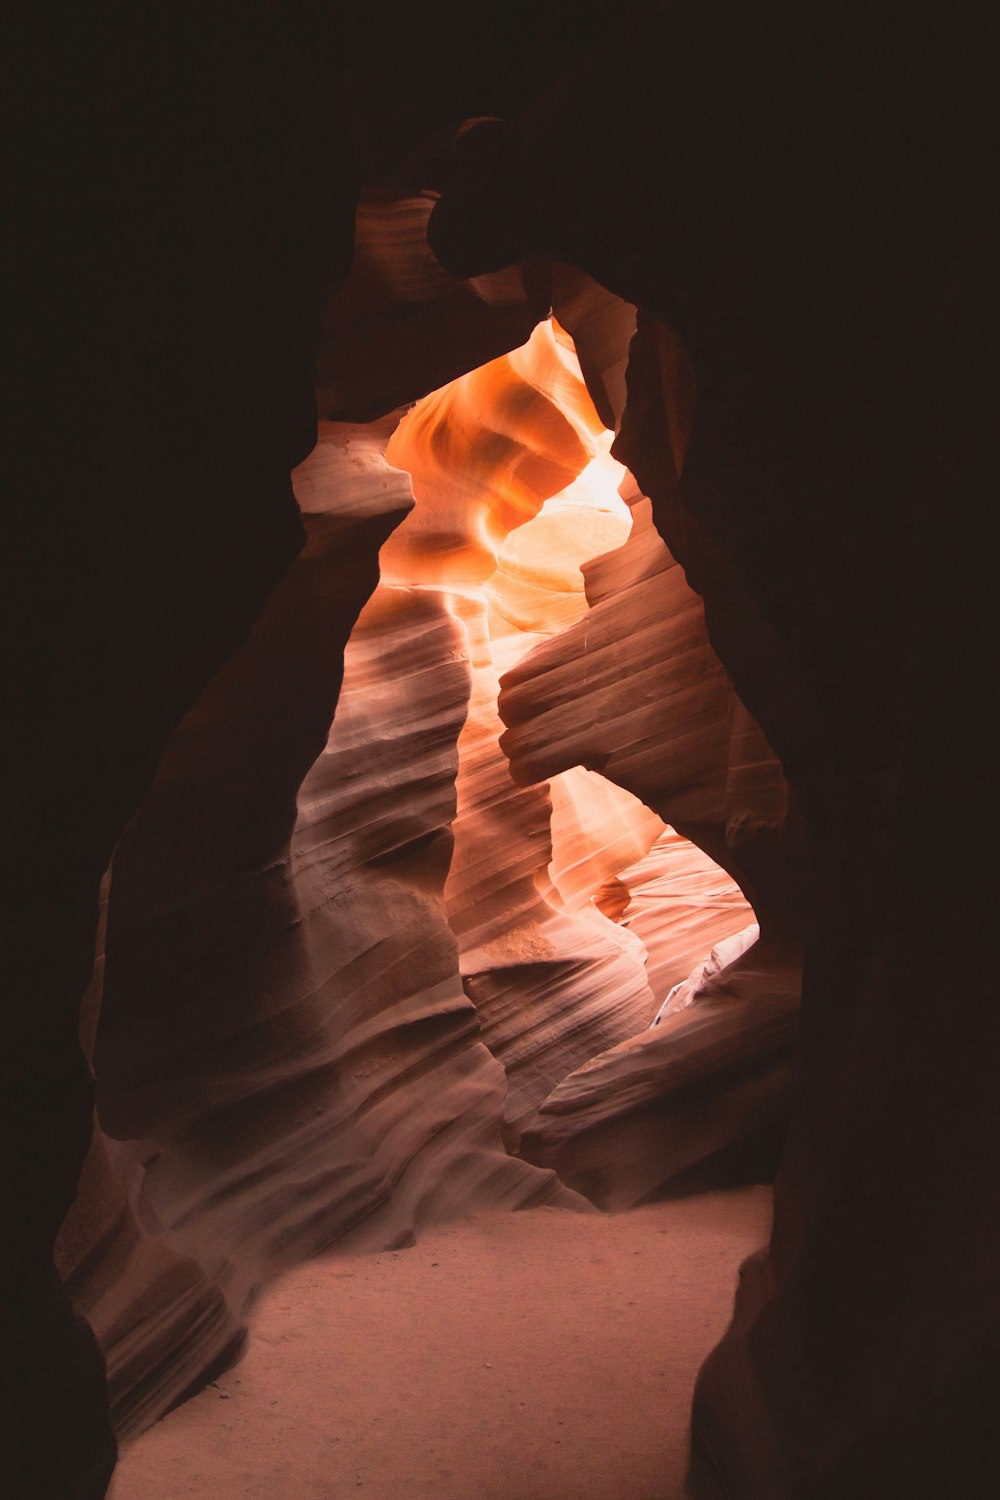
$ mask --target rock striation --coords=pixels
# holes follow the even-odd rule
[[[732,1327],[698,1385],[692,1482],[698,1492],[802,1500],[996,1494],[996,1008],[983,981],[982,934],[992,923],[990,701],[981,684],[993,597],[992,260],[985,252],[994,92],[985,6],[649,3],[592,19],[566,0],[522,1],[467,24],[452,5],[314,11],[263,2],[230,14],[95,10],[55,25],[44,3],[14,71],[22,106],[13,288],[26,332],[14,347],[17,497],[5,535],[10,622],[5,853],[18,882],[3,915],[1,970],[13,996],[3,1035],[0,1355],[8,1391],[0,1472],[25,1500],[99,1500],[115,1460],[100,1352],[53,1265],[53,1242],[85,1172],[57,1260],[102,1329],[121,1423],[141,1423],[240,1338],[241,1308],[259,1276],[332,1236],[403,1233],[463,1195],[508,1201],[569,1189],[500,1147],[518,1141],[609,1202],[612,1140],[630,1143],[622,1202],[689,1176],[706,1145],[770,1115],[780,1082],[802,932],[806,977],[789,1134],[769,1251],[744,1269]],[[320,303],[351,259],[354,153],[367,173],[353,289],[327,315],[320,398],[327,418],[369,420],[462,374],[493,414],[484,427],[442,397],[407,420],[437,440],[412,467],[419,508],[386,551],[388,597],[374,595],[376,549],[406,507],[371,432],[326,432],[295,589],[271,590],[303,540],[287,474],[312,449]],[[710,922],[665,904],[661,945],[641,883],[662,890],[675,833],[711,856],[751,900],[761,936],[734,959],[736,907],[714,896]],[[631,532],[571,548],[606,428],[634,479]],[[116,844],[98,1058],[105,1137],[92,1142],[93,1088],[77,1014],[93,963],[100,883]],[[591,402],[553,330],[537,382],[521,356],[475,377],[550,306],[576,342]],[[716,916],[726,933],[678,989],[667,933],[707,936]],[[333,722],[344,647],[374,683]],[[554,570],[532,545],[559,535],[574,567]],[[513,780],[495,751],[497,681]],[[407,787],[413,816],[392,799],[387,754]],[[340,63],[352,53],[349,142]],[[454,478],[478,432],[466,493]],[[424,705],[376,657],[423,686]],[[324,465],[343,494],[321,501]]]
[[[990,590],[986,525],[996,468],[986,415],[994,383],[985,232],[992,91],[983,62],[987,18],[979,6],[804,8],[783,2],[760,11],[735,4],[650,6],[628,14],[608,41],[525,109],[443,195],[428,228],[433,245],[456,273],[558,252],[640,309],[619,453],[653,504],[657,527],[704,601],[708,632],[741,698],[784,765],[813,860],[798,881],[768,821],[741,854],[753,859],[760,891],[785,891],[760,924],[775,933],[782,907],[807,923],[806,971],[791,1131],[777,1186],[770,1250],[744,1268],[731,1330],[704,1369],[695,1402],[694,1490],[700,1497],[753,1494],[800,1500],[996,1492],[997,1232],[995,1009],[982,990],[978,936],[989,921],[989,849],[965,818],[927,820],[961,788],[964,806],[988,806],[986,710],[975,677]],[[968,998],[959,1029],[943,1028],[935,974]],[[593,109],[610,76],[629,78],[614,114]],[[674,438],[691,386],[696,415],[684,459]],[[749,737],[742,784],[757,785],[762,763]],[[524,754],[541,766],[544,751],[524,729]]]
[[[311,384],[320,306],[349,264],[354,193],[341,87],[342,55],[334,16],[303,12],[293,28],[274,6],[211,9],[199,17],[105,6],[66,21],[43,3],[13,27],[14,127],[9,415],[15,439],[6,470],[3,795],[5,848],[14,880],[0,923],[0,966],[7,991],[0,1096],[0,1366],[0,1473],[17,1500],[97,1500],[115,1463],[102,1360],[87,1325],[75,1315],[52,1258],[59,1226],[73,1203],[92,1134],[94,1084],[79,1039],[79,1006],[93,967],[100,884],[115,845],[152,779],[162,747],[209,679],[237,647],[303,537],[288,477],[316,436]],[[166,1303],[187,1295],[160,1282]],[[104,1176],[92,1159],[88,1187]]]
[[[781,1142],[786,1120],[792,1044],[797,1028],[801,978],[796,958],[754,949],[727,962],[724,956],[701,966],[693,974],[685,1004],[664,1014],[653,1027],[587,1062],[555,1087],[524,1126],[519,1149],[527,1160],[554,1168],[562,1180],[602,1208],[622,1211],[705,1178],[704,1165],[711,1162],[724,1181],[725,1170],[760,1170]]]
[[[110,900],[103,1010],[96,1054],[104,1129],[130,1142],[137,1212],[171,1251],[202,1268],[236,1320],[264,1276],[336,1242],[405,1242],[424,1218],[458,1212],[481,1197],[501,1203],[565,1198],[552,1177],[507,1158],[497,1135],[503,1092],[503,1072],[481,1043],[441,903],[454,806],[455,742],[465,716],[469,679],[459,628],[439,593],[408,588],[376,589],[378,544],[413,504],[408,479],[383,461],[390,423],[374,428],[324,427],[317,450],[295,476],[308,536],[306,549],[271,598],[245,647],[213,683],[172,741],[151,791],[116,852]],[[136,1298],[129,1318],[103,1325],[104,1303],[84,1304],[108,1349],[125,1426],[149,1422],[226,1353],[224,1347],[173,1347],[165,1369],[157,1306]],[[147,1346],[142,1405],[128,1383],[135,1371],[114,1345],[127,1339]]]
[[[684,783],[698,828],[724,822],[734,695],[705,641],[699,606],[649,525],[647,502],[627,489],[567,334],[545,320],[525,346],[464,375],[410,409],[369,425],[322,423],[318,446],[294,476],[308,544],[269,599],[245,646],[214,679],[169,743],[153,786],[116,849],[109,899],[102,1007],[96,1048],[102,1137],[64,1244],[70,1285],[106,1348],[115,1418],[122,1433],[138,1430],[235,1353],[254,1291],[280,1268],[327,1248],[407,1243],[422,1226],[484,1204],[575,1203],[633,1201],[779,1113],[782,1080],[755,1078],[772,1056],[755,1042],[770,1013],[746,988],[718,1021],[706,990],[704,1016],[677,1049],[648,1027],[695,959],[745,927],[752,914],[736,883],[660,817]],[[572,1161],[573,1144],[541,1142],[536,1120],[566,1113],[578,1074],[625,1046],[626,1067],[612,1067],[600,1118],[610,1134],[635,1129],[631,1060],[655,1034],[666,1062],[643,1096],[657,1122],[615,1189]],[[624,753],[589,771],[584,726],[607,724],[589,651],[645,660],[653,643],[671,658],[672,718],[642,675],[622,687],[640,706],[620,728]],[[725,1093],[744,1034],[750,1084],[707,1134],[698,1110],[677,1129],[709,1143],[663,1155],[661,1133],[689,1053]],[[497,703],[556,654],[568,681],[525,719],[551,742],[540,774],[509,757]],[[87,1202],[98,1180],[115,1209],[108,1233],[88,1240]],[[654,744],[674,731],[682,758],[660,776],[654,811]],[[715,691],[700,719],[684,728],[697,679]],[[614,368],[607,337],[592,356],[592,369]],[[647,587],[671,568],[674,593]],[[580,1134],[592,1129],[593,1109],[582,1106]],[[531,1148],[512,1156],[528,1125]]]
[[[476,1001],[486,1042],[508,1069],[507,1138],[511,1145],[552,1088],[612,1043],[647,1027],[666,994],[715,943],[746,927],[751,911],[733,881],[672,830],[669,835],[653,807],[675,808],[718,847],[725,843],[726,791],[738,779],[729,763],[729,724],[740,747],[747,723],[705,637],[700,605],[650,525],[648,506],[634,490],[631,512],[616,492],[624,470],[606,455],[607,440],[558,325],[540,325],[525,348],[423,401],[400,427],[390,451],[413,472],[416,495],[426,506],[407,526],[431,556],[432,576],[464,583],[461,609],[478,666],[460,757],[456,850],[447,892],[468,992]],[[630,897],[619,872],[647,854],[658,837],[688,853],[675,869],[678,888],[689,878],[690,899],[639,920],[672,951],[669,968],[654,963],[634,932],[607,919],[609,880]],[[501,713],[508,718],[521,681],[544,681],[536,696],[521,709],[526,728],[498,737],[497,672]],[[592,744],[600,735],[620,736],[627,747],[621,763]],[[562,448],[566,470],[585,468],[538,508],[540,496],[566,478],[553,461]],[[615,368],[611,339],[594,345],[592,369]],[[491,430],[488,440],[469,443],[470,414]],[[517,433],[521,449],[513,463],[497,430]],[[582,456],[555,414],[561,409],[574,422]],[[522,382],[546,396],[539,422]],[[522,748],[529,733],[542,750],[526,767]],[[385,552],[408,557],[405,527]],[[631,325],[627,316],[602,320],[626,338]],[[760,802],[743,799],[742,816],[766,816]],[[666,568],[673,567],[674,594],[656,587]],[[581,323],[586,289],[572,284]],[[707,905],[706,877],[719,899]],[[672,724],[684,759],[669,742]],[[665,742],[675,764],[658,758]],[[605,294],[591,298],[599,309],[611,300]],[[521,523],[500,545],[503,527]]]

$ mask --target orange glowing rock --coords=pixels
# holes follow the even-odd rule
[[[403,418],[387,449],[387,461],[409,472],[419,507],[382,550],[382,568],[387,581],[433,583],[456,589],[483,583],[496,568],[498,550],[509,532],[538,514],[546,500],[564,490],[598,454],[602,428],[570,351],[558,342],[552,323],[540,323],[523,349],[493,361],[424,398]]]
[[[764,1053],[788,1017],[757,1013],[756,996],[771,983],[754,948],[741,959],[739,1004],[731,1005],[703,960],[751,917],[735,883],[663,821],[680,807],[703,838],[726,822],[735,744],[750,767],[758,753],[705,635],[701,606],[656,534],[589,395],[568,334],[550,320],[521,348],[431,394],[404,416],[361,427],[324,423],[316,450],[294,477],[310,540],[239,651],[174,736],[153,789],[116,852],[100,1072],[103,1123],[122,1138],[156,1142],[155,1154],[135,1157],[141,1210],[192,1263],[222,1313],[169,1377],[156,1373],[161,1323],[130,1284],[125,1322],[88,1292],[123,1405],[150,1421],[199,1373],[259,1282],[293,1258],[334,1243],[399,1240],[434,1218],[542,1200],[580,1203],[547,1168],[608,1201],[627,1202],[733,1132],[730,1117],[687,1119],[688,1084],[730,1065],[756,1027]],[[601,310],[589,291],[577,309],[609,404],[616,364]],[[685,1008],[649,1029],[667,996],[691,968],[696,976],[672,1000]],[[658,1127],[669,1090],[677,1141],[664,1153]],[[760,1102],[755,1080],[732,1118],[753,1125]],[[777,1071],[767,1064],[760,1086],[778,1098]],[[544,1170],[511,1155],[522,1139]],[[647,1112],[638,1134],[628,1113],[638,1098]],[[592,1161],[590,1126],[608,1148]],[[497,708],[504,673],[506,737]]]
[[[628,887],[620,878],[620,873],[644,858],[665,827],[660,818],[632,794],[600,775],[579,766],[552,778],[549,782],[552,800],[552,858],[548,873],[564,907],[572,911],[588,904],[608,880],[619,879],[627,904],[631,895]]]
[[[455,850],[444,894],[467,990],[477,1006],[484,1039],[508,1070],[506,1121],[511,1141],[553,1087],[607,1046],[647,1028],[670,989],[715,945],[746,926],[753,914],[735,882],[624,787],[576,764],[516,786],[498,742],[497,683],[547,641],[556,652],[568,642],[573,696],[540,697],[543,727],[562,711],[582,728],[591,705],[586,659],[592,605],[605,601],[594,625],[611,680],[643,684],[628,700],[629,735],[648,760],[658,755],[664,713],[650,689],[659,679],[628,658],[654,640],[667,656],[680,644],[679,674],[714,706],[677,771],[699,787],[699,806],[717,806],[732,694],[704,638],[698,601],[686,589],[680,617],[668,591],[665,617],[659,591],[670,560],[649,524],[648,506],[629,484],[631,507],[618,492],[628,478],[588,394],[571,339],[553,318],[523,348],[425,399],[402,421],[387,454],[413,472],[416,509],[382,551],[383,576],[394,584],[438,585],[465,630],[472,676],[469,712],[459,742]],[[700,632],[693,683],[690,625]],[[635,514],[642,521],[634,545],[628,545]],[[512,457],[512,438],[527,450]],[[684,871],[694,884],[685,896]]]

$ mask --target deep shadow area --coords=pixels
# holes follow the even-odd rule
[[[1000,1142],[995,1064],[1000,1038],[982,940],[995,924],[993,849],[983,830],[994,801],[993,704],[983,651],[995,615],[996,389],[992,16],[980,0],[847,0],[841,4],[683,0],[584,13],[562,0],[477,17],[454,0],[344,8],[244,6],[33,8],[14,36],[17,125],[12,416],[18,440],[6,471],[4,847],[15,889],[4,906],[0,971],[9,990],[0,1055],[1,1473],[18,1500],[101,1500],[115,1461],[109,1375],[122,1430],[240,1341],[242,1305],[261,1270],[330,1246],[332,1203],[361,1231],[379,1209],[400,1233],[441,1187],[461,1199],[474,1183],[531,1203],[568,1194],[550,1168],[574,1133],[564,1094],[550,1101],[532,1166],[498,1149],[504,1070],[483,1044],[435,888],[456,800],[452,748],[470,697],[469,623],[422,580],[374,612],[365,665],[423,687],[416,706],[378,678],[388,728],[372,754],[357,711],[314,776],[340,686],[340,650],[375,581],[377,546],[407,508],[373,432],[325,435],[326,498],[363,473],[351,512],[295,503],[290,476],[315,447],[317,361],[329,372],[329,423],[385,412],[503,352],[558,304],[645,508],[649,549],[617,583],[670,608],[710,664],[691,676],[647,638],[652,676],[634,702],[677,711],[678,733],[629,757],[613,692],[573,740],[572,764],[627,764],[639,797],[674,769],[678,820],[771,890],[762,918],[777,946],[805,944],[805,986],[771,1245],[742,1275],[734,1319],[702,1370],[694,1402],[698,1500],[933,1500],[996,1495]],[[570,664],[553,642],[512,673],[500,704],[522,788],[569,743],[532,735],[532,723],[574,701],[573,672],[601,662],[593,634]],[[255,1014],[242,1066],[261,1073],[310,1182],[308,1212],[292,1187],[254,1201],[271,1149],[266,1106],[213,1136],[230,1100],[228,1024],[244,1020],[241,963],[274,1009]],[[425,824],[344,894],[329,877],[346,845],[386,852],[349,796],[417,746],[426,755],[408,788]],[[769,1043],[789,1008],[762,967],[748,995],[718,985],[709,1019],[728,1046],[736,1012]],[[291,936],[290,995],[227,918],[256,909],[259,876]],[[350,1083],[300,1117],[277,1074],[323,1032],[314,1074],[350,1058]],[[117,847],[123,871],[109,928],[107,1028],[91,1064],[102,968],[90,984],[102,878]],[[183,976],[135,958],[159,923],[173,962],[189,942],[222,1005],[190,1003]],[[337,626],[320,668],[278,624],[313,610]],[[324,1004],[332,930],[363,1014]],[[707,723],[723,724],[703,779],[675,769]],[[431,1183],[404,1143],[413,1120],[449,1167]],[[355,390],[349,357],[321,359],[323,337],[357,340],[372,331]],[[361,251],[366,312],[329,310],[338,286],[350,300],[352,248]],[[207,785],[214,817],[240,806],[225,848],[194,814]],[[111,1369],[62,1278],[103,1315]],[[393,914],[392,962],[370,941],[369,910]],[[637,1058],[610,1050],[583,1108]],[[601,294],[638,310],[628,350]],[[412,978],[397,1033],[416,1042],[412,1060],[382,1018]],[[422,1093],[413,1111],[380,1082],[395,1070]],[[301,789],[313,817],[304,847],[289,847]],[[173,842],[177,806],[195,831],[196,858]],[[328,1170],[321,1141],[364,1141]],[[297,859],[311,902],[294,902],[286,873]],[[204,1022],[216,1075],[189,1043]],[[429,1040],[446,1032],[447,1089]],[[199,1211],[211,1254],[189,1253]],[[322,564],[340,579],[336,596],[317,586]],[[220,922],[198,914],[207,883]],[[259,685],[280,686],[270,718]],[[98,1091],[110,1131],[93,1131]]]

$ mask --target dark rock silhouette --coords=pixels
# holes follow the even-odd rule
[[[86,1300],[113,1305],[112,1264],[142,1275],[177,1336],[231,1358],[242,1332],[194,1260],[131,1214],[128,1167],[92,1130],[91,1015],[80,1043],[80,1001],[92,973],[101,880],[177,726],[244,641],[303,540],[289,476],[315,442],[314,382],[324,298],[349,275],[357,161],[374,197],[436,203],[428,239],[451,283],[422,261],[449,328],[424,367],[416,317],[400,376],[326,349],[326,415],[359,417],[496,353],[577,267],[639,311],[618,452],[651,502],[656,527],[703,603],[710,644],[787,778],[792,802],[756,826],[723,822],[718,847],[760,892],[781,940],[807,929],[803,1016],[771,1249],[744,1269],[732,1328],[704,1367],[695,1402],[692,1482],[699,1497],[825,1500],[996,1494],[998,1028],[981,938],[994,921],[987,765],[993,736],[982,659],[992,612],[995,298],[985,230],[991,93],[987,6],[850,0],[837,8],[688,0],[615,13],[551,2],[490,17],[486,44],[462,6],[371,6],[352,17],[263,3],[155,14],[107,4],[59,22],[42,5],[17,52],[21,104],[13,412],[18,428],[6,567],[9,735],[5,735],[5,850],[15,887],[4,908],[2,1317],[4,1479],[18,1500],[100,1500],[115,1460],[102,1357],[53,1266],[53,1245],[75,1197],[58,1264]],[[488,317],[460,284],[516,265],[517,290]],[[601,415],[620,410],[620,379],[588,371]],[[327,337],[350,340],[352,306],[330,307]],[[502,116],[467,132],[453,155],[446,143],[465,117]],[[355,59],[346,106],[340,80],[344,58]],[[108,1011],[108,1084],[117,1066]]]

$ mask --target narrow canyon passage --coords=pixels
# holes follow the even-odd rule
[[[690,1402],[697,1367],[728,1323],[739,1261],[764,1243],[770,1220],[770,1190],[754,1187],[677,1199],[613,1216],[545,1207],[519,1213],[487,1213],[426,1230],[413,1248],[352,1257],[328,1256],[289,1273],[266,1291],[250,1320],[252,1340],[246,1359],[125,1449],[110,1500],[328,1500],[352,1494],[388,1500],[682,1500]]]
[[[403,1410],[409,1453],[466,1389],[453,1349],[508,1339],[518,1320],[529,1323],[517,1380],[544,1431],[547,1392],[583,1424],[566,1445],[590,1453],[589,1385],[571,1352],[586,1335],[599,1365],[606,1331],[594,1289],[605,1287],[631,1329],[601,1379],[630,1400],[629,1362],[642,1360],[651,1407],[626,1451],[651,1458],[666,1373],[680,1475],[694,1372],[728,1321],[737,1263],[764,1233],[684,1197],[649,1228],[643,1214],[667,1192],[767,1181],[784,1118],[788,1055],[798,1007],[795,935],[769,924],[788,811],[780,769],[709,646],[703,614],[589,395],[574,341],[554,317],[538,324],[527,343],[374,424],[323,421],[317,448],[293,475],[309,541],[236,658],[216,678],[167,748],[155,784],[118,848],[111,880],[96,1063],[113,1229],[100,1241],[85,1218],[65,1257],[74,1294],[103,1341],[118,1435],[127,1444],[250,1346],[238,1389],[245,1398],[255,1369],[268,1393],[262,1423],[330,1384],[329,1351],[348,1347],[342,1372],[365,1369],[370,1331],[376,1372],[350,1388],[375,1400],[351,1419],[363,1447],[394,1380],[395,1341],[440,1298],[447,1334],[412,1381],[431,1406]],[[319,1447],[312,1458],[281,1428],[306,1468],[287,1492],[343,1479],[324,1404],[306,1422]],[[206,1493],[228,1494],[244,1463],[242,1434],[208,1439],[217,1471]],[[403,1281],[385,1284],[394,1261],[357,1260],[343,1301],[343,1258],[413,1244]],[[431,1266],[439,1234],[454,1235],[459,1278],[405,1279]],[[602,1445],[613,1463],[624,1413],[610,1407]],[[479,1216],[520,1213],[486,1245]],[[291,1338],[302,1365],[272,1366],[273,1351]],[[677,1278],[689,1242],[704,1275]],[[648,1265],[648,1290],[633,1285],[633,1260]],[[651,1297],[658,1307],[646,1333],[638,1309]],[[164,1429],[187,1442],[183,1412]]]
[[[16,58],[13,428],[19,439],[4,522],[4,847],[12,890],[1,904],[0,1500],[104,1500],[122,1448],[117,1500],[421,1493],[448,1500],[679,1500],[688,1434],[696,1500],[995,1500],[1000,1493],[1000,1119],[988,934],[995,928],[995,736],[987,643],[995,632],[995,278],[986,225],[996,177],[992,11],[979,2],[821,6],[644,0],[590,10],[565,0],[290,7],[265,1],[237,7],[83,7],[69,25],[43,5]]]

